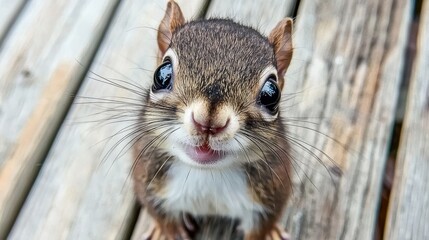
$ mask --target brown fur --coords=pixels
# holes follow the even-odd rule
[[[277,26],[273,29],[268,38],[270,43],[272,44],[274,49],[277,63],[277,67],[279,74],[279,83],[280,89],[283,89],[284,83],[284,79],[283,77],[291,61],[293,53],[292,34],[292,30],[293,21],[289,18],[285,18],[277,24]]]
[[[166,13],[160,24],[157,36],[158,45],[162,56],[168,48],[172,37],[172,33],[174,32],[181,26],[186,22],[181,11],[180,7],[174,1],[170,1],[167,5]]]
[[[278,73],[278,84],[281,89],[284,84],[283,76],[290,62],[292,55],[292,19],[286,19],[280,22],[271,33],[268,38],[251,28],[240,25],[230,20],[220,19],[201,20],[185,23],[180,8],[174,1],[169,1],[166,13],[159,27],[158,44],[162,55],[171,47],[177,53],[180,68],[174,74],[174,83],[171,97],[155,104],[150,101],[148,96],[145,100],[146,108],[142,109],[141,118],[142,123],[152,126],[150,112],[158,108],[165,110],[165,114],[158,119],[161,123],[163,119],[173,120],[183,113],[183,108],[197,99],[203,99],[207,104],[209,119],[215,117],[225,103],[233,107],[240,117],[241,130],[261,139],[259,145],[255,144],[248,152],[259,153],[265,157],[259,161],[243,164],[248,177],[249,191],[255,201],[265,206],[267,211],[261,218],[260,227],[244,237],[248,240],[265,239],[274,228],[281,215],[284,206],[290,192],[290,179],[289,144],[284,137],[285,131],[280,113],[276,120],[269,122],[264,121],[259,108],[254,104],[260,90],[259,78],[262,72],[267,66],[274,65]],[[146,207],[167,235],[174,236],[178,230],[178,223],[159,207],[159,196],[162,196],[167,172],[172,161],[177,161],[174,157],[158,149],[156,144],[150,144],[158,137],[149,131],[146,135],[138,141],[134,148],[137,160],[133,174],[136,193],[140,202]]]

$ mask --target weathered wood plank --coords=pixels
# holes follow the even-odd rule
[[[4,38],[7,31],[13,22],[16,18],[17,15],[26,1],[27,0],[17,0],[13,1],[7,0],[0,0],[0,45],[1,43],[3,38]]]
[[[92,99],[78,98],[76,102],[95,102],[91,104],[74,104],[67,117],[67,124],[63,125],[46,160],[9,237],[15,239],[127,239],[132,227],[137,210],[129,176],[131,165],[133,159],[130,151],[125,151],[122,158],[116,158],[122,149],[126,150],[129,137],[110,154],[106,154],[123,135],[119,134],[110,141],[102,141],[133,122],[124,121],[113,125],[99,126],[107,122],[99,119],[106,117],[111,120],[122,120],[113,118],[112,113],[92,115],[107,108],[113,107],[113,111],[118,109],[122,105],[97,104],[100,98],[114,100],[120,97],[133,98],[134,103],[141,100],[139,96],[123,89],[91,79],[108,78],[119,84],[130,86],[117,79],[121,79],[131,84],[143,85],[151,83],[150,71],[144,69],[154,69],[157,53],[155,29],[164,13],[166,1],[143,1],[129,0],[122,2],[106,38],[101,47],[94,63],[79,92],[79,96],[91,97]],[[184,11],[187,16],[191,16],[198,11],[205,1],[187,1]],[[77,124],[83,121],[97,121],[93,124],[89,123]]]
[[[85,68],[99,43],[101,36],[118,0],[99,0],[83,3],[79,1],[34,0],[29,2],[5,40],[0,56],[0,211],[0,239],[4,238],[14,219],[32,183],[50,142],[71,100],[71,95],[79,84],[83,76]]]
[[[292,119],[287,121],[296,148],[294,192],[286,212],[286,227],[291,233],[293,239],[373,239],[384,169],[390,140],[404,59],[404,52],[410,20],[410,1],[404,0],[324,1],[302,0],[300,3],[294,41],[295,49],[293,63],[286,76],[286,96],[290,97],[286,115]],[[323,134],[329,135],[333,140]]]
[[[396,166],[394,184],[390,198],[388,217],[385,234],[386,238],[392,240],[399,239],[403,240],[420,239],[429,239],[429,231],[428,227],[429,217],[429,135],[429,81],[428,77],[429,59],[429,46],[427,45],[429,38],[429,2],[424,0],[423,5],[418,37],[417,55],[414,64],[407,104],[405,118],[402,130],[398,158],[396,162]]]

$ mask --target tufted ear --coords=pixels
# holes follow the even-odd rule
[[[281,90],[284,85],[284,75],[291,61],[293,53],[292,35],[293,25],[293,20],[290,18],[285,18],[278,23],[276,27],[272,30],[268,38],[269,42],[272,44],[274,51],[277,64],[277,68],[279,76],[279,86]]]
[[[180,8],[174,0],[170,0],[167,4],[167,8],[164,17],[161,22],[158,28],[158,32],[157,37],[158,45],[162,55],[164,55],[170,44],[173,32],[185,23],[185,19],[184,18]]]

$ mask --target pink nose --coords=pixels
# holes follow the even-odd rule
[[[229,123],[229,119],[223,124],[215,125],[217,124],[209,124],[208,121],[206,121],[196,120],[193,113],[192,114],[192,118],[195,129],[199,132],[204,134],[208,133],[209,134],[213,134],[213,135],[221,132],[225,130],[227,127]]]

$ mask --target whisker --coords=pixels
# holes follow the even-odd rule
[[[158,170],[157,170],[155,174],[152,178],[148,185],[147,184],[146,190],[148,190],[151,185],[152,184],[154,180],[157,176],[164,166],[172,157],[173,156],[169,156],[161,165]]]
[[[261,159],[264,164],[270,169],[271,173],[273,173],[280,182],[285,189],[283,182],[277,173],[270,165],[267,161],[266,159]],[[263,145],[268,148],[273,155],[275,155],[278,160],[282,159],[280,155],[278,155],[278,153],[268,145]],[[248,134],[246,133],[247,137],[251,137],[253,138],[252,134]],[[244,133],[247,131],[242,131],[242,133]],[[290,182],[291,184],[291,181]]]

